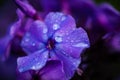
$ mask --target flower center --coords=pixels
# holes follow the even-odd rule
[[[47,48],[50,50],[54,49],[55,45],[55,40],[51,39],[49,39],[47,43]]]

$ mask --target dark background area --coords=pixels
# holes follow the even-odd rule
[[[120,11],[120,0],[95,0],[95,2],[99,4],[105,2],[109,3],[110,4],[115,8]]]

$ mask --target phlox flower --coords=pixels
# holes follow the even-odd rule
[[[86,32],[81,28],[76,28],[75,21],[72,16],[68,15],[58,12],[50,12],[46,17],[44,21],[36,20],[32,23],[31,23],[30,27],[26,33],[25,34],[22,40],[21,45],[23,49],[27,54],[28,56],[23,57],[19,57],[17,60],[18,68],[20,72],[24,72],[30,70],[39,70],[43,68],[46,64],[49,61],[53,60],[57,60],[61,61],[63,71],[67,80],[71,78],[74,74],[75,70],[76,70],[80,63],[80,54],[84,49],[89,47],[89,40]]]

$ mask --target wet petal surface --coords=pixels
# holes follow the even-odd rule
[[[62,61],[63,67],[63,69],[67,78],[67,80],[68,80],[73,76],[75,71],[79,65],[80,61],[79,57],[78,59],[73,58],[66,53],[57,49],[56,51],[55,49],[56,54],[60,61]]]
[[[45,65],[48,58],[48,51],[39,51],[35,53],[28,56],[18,58],[17,61],[19,71],[22,72],[32,69],[33,70],[39,70],[40,69]]]
[[[60,35],[62,32],[62,35],[68,33],[68,31],[70,31],[74,29],[75,27],[75,22],[73,18],[69,15],[66,15],[62,13],[56,12],[57,13],[50,12],[52,13],[49,13],[45,19],[45,23],[46,23],[49,29],[49,36],[52,36],[56,31],[60,31],[58,32],[57,33],[57,37],[59,33]],[[66,32],[64,34],[63,30],[64,31]],[[67,30],[64,30],[65,28]]]
[[[40,21],[36,21],[32,24],[31,25],[29,31],[26,33],[22,41],[21,45],[26,52],[28,54],[29,54],[42,49],[45,47],[44,42],[47,42],[47,36],[46,32],[47,34],[47,29],[44,23]]]
[[[37,20],[35,21],[31,24],[29,31],[27,32],[32,35],[30,36],[32,36],[37,40],[42,41],[46,41],[47,39],[47,33],[48,31],[47,26],[44,24],[45,23],[39,20]]]
[[[73,57],[77,58],[80,57],[80,54],[83,50],[84,49],[89,47],[89,40],[87,34],[82,28],[79,28],[73,31],[73,32],[66,36],[61,37],[62,41],[57,44],[56,43],[56,47],[65,52]]]

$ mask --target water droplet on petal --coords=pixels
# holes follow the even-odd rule
[[[66,18],[64,15],[62,18],[62,20],[63,22]]]
[[[25,41],[28,42],[29,40],[29,38],[26,38]]]
[[[57,42],[62,42],[62,37],[58,36],[56,36],[55,39]]]
[[[33,46],[35,46],[35,43],[32,43]]]
[[[32,66],[32,69],[36,69],[35,66]]]
[[[47,33],[48,29],[47,31],[47,28],[44,28],[43,31],[43,33]]]
[[[56,30],[61,27],[57,24],[54,24],[53,27],[54,30]]]
[[[82,43],[79,43],[72,46],[76,47],[89,47],[88,44]]]

